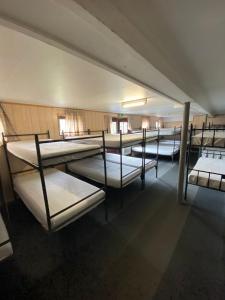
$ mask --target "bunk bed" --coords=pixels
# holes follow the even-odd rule
[[[0,212],[0,262],[1,262],[13,255],[13,251],[10,239],[4,222],[2,216]]]
[[[219,147],[225,147],[225,128],[221,126],[222,127],[216,128],[210,126],[207,128],[206,129],[204,122],[203,125],[201,129],[197,129],[192,127],[192,146],[197,146],[204,147],[202,146]]]
[[[101,153],[104,155],[104,148],[98,145],[76,144],[72,144],[67,141],[57,140],[50,139],[49,133],[31,133],[33,134],[2,135],[12,186],[15,193],[20,198],[35,217],[47,231],[56,231],[60,229],[79,218],[97,206],[105,200],[105,191],[106,185],[102,188],[98,188],[90,184],[54,168],[59,165],[75,161]],[[10,164],[9,153],[31,167],[31,168],[20,171],[13,172]],[[10,142],[10,139],[24,138],[34,138],[34,141],[22,141]],[[40,139],[40,137],[48,135],[48,139]],[[104,146],[104,131],[101,136]],[[106,220],[107,218],[107,204],[105,206]],[[105,176],[105,184],[106,182],[106,174]]]
[[[148,143],[146,144],[146,148],[145,150],[147,155],[155,155],[158,153],[159,156],[167,156],[171,157],[173,163],[174,159],[174,157],[178,152],[179,154],[180,146],[181,129],[176,127],[172,129],[170,128],[166,128],[158,129],[158,142]],[[132,152],[136,153],[140,153],[142,150],[141,146],[134,146],[136,147],[132,147]],[[179,137],[178,141],[177,137]]]
[[[206,141],[204,133],[208,132],[213,129],[203,127],[202,129],[195,129],[191,124],[190,133],[188,150],[187,161],[186,179],[185,188],[185,199],[187,199],[187,192],[189,184],[198,186],[219,191],[225,191],[225,144],[221,143],[216,143],[215,133],[213,137]],[[193,167],[190,166],[191,164],[190,158],[191,154],[197,147],[198,151],[198,157],[197,161]],[[201,137],[196,144],[196,130],[197,130]]]
[[[153,168],[157,169],[156,170],[156,175],[157,177],[158,162],[157,158],[154,160],[146,160],[145,155],[145,147],[146,141],[151,139],[155,140],[156,135],[147,135],[145,130],[143,130],[142,134],[134,135],[130,134],[126,135],[120,131],[120,135],[110,136],[106,135],[105,142],[105,148],[107,152],[105,156],[107,171],[107,186],[114,188],[122,189],[123,188],[140,176],[142,181],[142,189],[145,185],[145,172]],[[91,180],[99,183],[103,183],[103,179],[104,157],[103,158],[99,155],[94,157],[81,160],[77,163],[72,163],[68,164],[68,168],[71,173],[77,175],[87,178]],[[132,146],[132,144],[142,144],[142,158],[129,157],[122,154],[123,147]],[[100,145],[102,144],[99,139],[94,138],[88,140],[88,144],[91,141]]]
[[[8,222],[4,222],[3,218],[3,214],[1,212],[3,212],[3,208],[4,208],[6,213],[6,202],[5,204],[2,188],[1,179],[0,177],[0,262],[1,262],[10,257],[13,255],[13,251],[11,242],[9,236],[6,224]]]
[[[123,134],[121,132],[118,134],[105,134],[105,145],[107,149],[113,149],[111,150],[119,149],[122,142],[122,147],[124,148],[129,147],[136,144],[140,144],[140,140],[141,142],[143,138],[143,132],[133,133],[127,134]],[[102,147],[103,143],[103,142],[101,138],[92,135],[93,133],[92,131],[92,133],[89,137],[91,138],[87,139],[81,140],[82,143],[91,144],[97,144]],[[157,131],[153,131],[149,132],[146,131],[146,142],[152,141],[157,139],[158,133]],[[69,137],[65,137],[65,139],[69,139],[74,141],[75,143],[76,141],[76,132],[74,135]],[[121,140],[121,136],[122,134],[122,139]]]

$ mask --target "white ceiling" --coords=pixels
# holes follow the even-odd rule
[[[71,0],[52,0],[21,0],[17,1],[9,0],[0,0],[0,22],[5,25],[0,27],[0,99],[28,103],[62,106],[105,111],[164,116],[173,116],[182,112],[182,107],[170,100],[165,96],[160,96],[149,87],[152,87],[171,97],[183,102],[192,100],[188,96],[120,38]],[[143,107],[122,110],[120,104],[122,100],[138,99],[136,98],[151,97],[147,105]],[[197,105],[193,104],[192,113],[201,113],[206,112]],[[16,29],[9,29],[5,26]]]
[[[70,107],[104,111],[130,113],[136,114],[165,116],[169,114],[173,115],[182,110],[182,106],[121,77],[69,53],[13,30],[0,26],[0,100],[15,101],[24,103],[28,103]],[[124,100],[140,99],[145,97],[149,98],[147,106],[122,109],[120,102]]]
[[[103,0],[75,0],[77,2],[104,23],[108,27],[115,32],[156,68],[208,111],[213,114],[217,114],[225,113],[225,86],[224,82],[225,74],[225,0],[172,0],[168,1],[162,0]]]

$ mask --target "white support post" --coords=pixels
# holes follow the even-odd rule
[[[184,184],[185,172],[186,152],[187,146],[188,132],[189,118],[190,106],[190,102],[187,102],[184,104],[183,119],[182,131],[181,144],[180,150],[179,165],[178,184],[177,197],[178,202],[181,203],[183,202],[184,196]]]

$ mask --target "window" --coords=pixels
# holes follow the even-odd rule
[[[65,130],[66,132],[66,118],[61,116],[59,118],[58,116],[59,128],[59,134],[62,135]]]
[[[157,130],[158,129],[161,127],[160,121],[156,121],[156,126],[155,124]]]
[[[117,132],[117,122],[116,121],[112,121],[111,129],[111,133],[114,134],[118,133]]]
[[[119,133],[120,129],[123,134],[128,132],[128,119],[126,118],[112,118],[112,120],[111,133],[114,134]]]
[[[119,121],[119,128],[123,134],[128,132],[128,122],[126,121]]]

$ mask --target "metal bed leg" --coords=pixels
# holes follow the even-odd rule
[[[141,174],[141,190],[144,190],[145,188],[145,175],[143,174]]]
[[[13,195],[15,202],[17,199],[17,195],[14,189],[14,185],[12,171],[9,159],[7,147],[4,134],[2,133],[3,146],[6,160],[7,165],[9,173],[9,177],[12,189]]]
[[[39,141],[38,134],[35,134],[35,142],[37,155],[38,161],[38,169],[41,182],[43,197],[45,205],[46,212],[46,216],[48,228],[49,232],[53,231],[52,230],[51,220],[48,199],[46,186],[44,174],[44,170],[43,169],[41,156],[40,147]]]
[[[158,166],[155,166],[156,176],[157,179],[158,177]]]
[[[188,182],[186,181],[185,185],[185,189],[184,200],[187,200],[187,192],[188,186]]]
[[[104,203],[105,211],[105,221],[108,222],[108,204],[107,193],[106,196]]]
[[[106,154],[105,137],[105,133],[103,129],[102,133],[103,147],[103,153],[102,153],[104,161],[104,183],[105,199],[105,204],[104,202],[105,208],[105,221],[108,222],[108,192],[107,175],[107,170],[106,159],[107,161]]]

